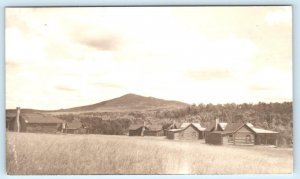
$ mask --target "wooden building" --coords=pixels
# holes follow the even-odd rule
[[[210,132],[206,133],[205,140],[205,142],[209,144],[220,145],[224,144],[243,145],[277,145],[277,138],[278,132],[271,131],[263,129],[256,128],[250,123],[228,123],[225,128],[224,130],[217,130]]]
[[[206,135],[206,134],[216,131],[224,131],[227,125],[227,123],[221,122],[220,123],[218,118],[217,118],[205,129],[204,134],[205,137]]]
[[[251,128],[245,124],[241,123],[228,123],[224,131],[214,131],[206,134],[205,141],[210,144],[221,145],[225,143],[236,145],[254,145],[254,140],[255,134]]]
[[[171,129],[167,131],[167,137],[168,139],[181,140],[196,140],[203,139],[204,137],[204,132],[205,128],[201,127],[201,125],[197,123],[183,123],[179,129]]]
[[[137,124],[132,124],[131,126],[130,124],[129,131],[129,136],[144,136],[144,132],[146,128],[147,130],[147,127],[143,124],[139,124],[135,125]]]
[[[255,135],[255,145],[273,145],[277,146],[278,144],[278,138],[279,132],[267,130],[259,128],[254,127],[252,124],[248,123],[246,124],[254,131]]]
[[[44,133],[53,133],[62,132],[63,126],[65,122],[62,120],[51,115],[44,114],[38,113],[22,113],[21,115],[21,111],[20,108],[17,108],[17,113],[15,117],[12,117],[11,122],[10,120],[10,125],[8,126],[9,130],[17,132],[23,132]]]
[[[64,133],[77,134],[84,134],[88,133],[88,131],[87,127],[84,126],[79,119],[75,119],[71,122],[66,123],[65,128],[64,126],[63,131]]]
[[[164,134],[163,125],[147,125],[144,131],[144,136],[163,136]]]

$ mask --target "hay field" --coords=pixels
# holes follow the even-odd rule
[[[7,153],[6,164],[8,174],[224,174],[287,173],[291,173],[293,169],[293,150],[286,148],[273,148],[253,146],[252,147],[226,146],[215,146],[203,144],[203,141],[174,141],[165,139],[162,137],[139,137],[117,136],[93,135],[38,134],[28,133],[19,133],[7,132]]]

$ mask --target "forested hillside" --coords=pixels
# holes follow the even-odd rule
[[[191,105],[187,107],[179,109],[167,110],[138,111],[128,112],[91,112],[76,114],[71,114],[57,115],[61,118],[70,121],[76,118],[78,118],[86,125],[90,127],[92,133],[111,134],[121,135],[126,133],[130,124],[137,124],[145,122],[148,124],[166,124],[174,122],[199,122],[204,126],[208,126],[217,116],[221,122],[251,122],[254,126],[276,131],[280,132],[280,137],[279,141],[280,145],[292,145],[293,115],[293,111],[292,102],[276,103],[263,103],[261,102],[257,104],[233,104],[235,103],[227,104],[207,104]]]

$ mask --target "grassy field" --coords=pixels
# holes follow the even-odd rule
[[[174,141],[165,139],[161,137],[139,137],[117,136],[91,135],[36,134],[26,133],[9,133],[7,135],[7,170],[8,174],[230,174],[279,173],[291,173],[293,169],[293,150],[289,148],[273,148],[253,146],[252,147],[230,146],[215,146],[203,144],[203,141]]]

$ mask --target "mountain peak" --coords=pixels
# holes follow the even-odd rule
[[[160,99],[152,97],[147,97],[139,95],[132,93],[128,93],[120,97],[94,104],[90,105],[72,108],[71,109],[71,110],[80,111],[101,111],[105,110],[112,111],[127,110],[125,111],[134,110],[142,110],[171,108],[177,108],[187,106],[188,104],[177,101],[173,101]]]
[[[132,93],[127,93],[129,94],[126,94],[120,97],[137,97],[135,96],[143,97],[143,96]]]

